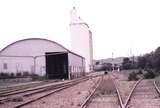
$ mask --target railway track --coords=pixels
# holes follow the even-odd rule
[[[35,87],[23,89],[22,90],[20,89],[9,92],[4,92],[4,93],[0,95],[0,101],[4,100],[3,99],[3,98],[16,95],[18,94],[19,95],[25,94],[22,96],[27,96],[31,94],[38,93],[48,90],[63,86],[64,85],[72,82],[70,81],[66,82],[60,82],[55,84],[54,82],[52,83],[47,83],[43,85]]]
[[[135,83],[130,91],[129,96],[128,94],[127,99],[122,99],[122,98],[118,89],[114,81],[113,80],[114,76],[116,78],[114,74],[111,79],[109,76],[108,78],[104,78],[101,80],[93,91],[84,102],[81,107],[82,108],[106,108],[104,107],[109,108],[160,108],[160,90],[157,84],[153,79],[147,80],[140,79]],[[107,90],[106,88],[111,88]]]
[[[160,105],[159,100],[160,102],[159,94],[160,96],[160,91],[157,85],[154,80],[150,79],[151,80],[141,80],[137,81],[137,82],[134,86],[129,95],[124,105],[124,108],[160,108]]]
[[[60,81],[58,80],[47,80],[43,81],[34,83],[29,83],[27,84],[14,86],[2,88],[0,90],[0,97],[5,94],[17,91],[24,90],[30,88],[36,87],[48,84]]]
[[[111,77],[110,75],[106,75],[104,76],[103,76],[101,80],[99,82],[95,88],[85,101],[83,103],[81,106],[81,108],[100,108],[104,107],[111,108],[121,108],[123,107],[123,103],[120,95],[115,83]]]
[[[43,82],[43,84],[33,85],[32,86],[28,85],[30,86],[29,88],[27,84],[26,87],[22,88],[24,87],[21,88],[21,86],[17,88],[16,88],[13,90],[9,90],[7,89],[6,91],[2,92],[0,92],[0,101],[4,100],[3,99],[3,98],[14,95],[21,94],[21,93],[23,94],[27,92],[28,93],[22,96],[27,96],[32,95],[32,94],[41,92],[52,89],[60,87],[73,82],[74,81],[78,81],[85,78],[98,77],[96,76],[87,76],[85,77],[72,80],[69,80],[65,82],[61,82],[53,83],[56,81]]]
[[[113,77],[110,72],[109,75],[100,76],[102,77],[98,82],[93,90],[86,99],[81,105],[80,108],[100,108],[104,107],[111,108],[160,108],[160,104],[159,102],[160,100],[159,95],[160,97],[160,92],[159,88],[156,83],[153,79],[149,80],[145,80],[141,79],[136,82],[133,86],[133,87],[130,91],[129,96],[128,94],[127,99],[123,100],[117,87],[117,85],[115,81],[114,80],[116,79],[115,74]],[[89,77],[88,77],[77,79],[73,81],[70,81],[66,83],[61,83],[56,85],[54,84],[50,84],[46,86],[36,87],[35,88],[22,90],[4,94],[1,95],[0,100],[0,107],[3,108],[9,108],[11,107],[4,107],[6,102],[8,106],[13,105],[13,100],[17,98],[18,97],[22,98],[22,101],[19,101],[17,105],[17,102],[16,105],[12,107],[11,108],[20,108],[31,103],[46,97],[47,96],[73,86],[81,82],[86,81],[89,79],[98,76],[91,76]],[[4,106],[3,104],[1,105],[4,101]]]
[[[81,82],[86,81],[92,77],[87,77],[78,79],[65,83],[63,83],[55,85],[45,86],[43,87],[30,90],[26,90],[25,92],[18,92],[14,94],[12,92],[12,96],[8,95],[11,97],[5,96],[9,94],[3,95],[5,97],[2,97],[0,101],[1,101],[2,104],[2,102],[5,104],[0,105],[0,107],[4,108],[2,107],[4,107],[13,105],[14,102],[15,104],[14,100],[16,100],[18,98],[22,99],[22,101],[19,101],[17,106],[17,102],[15,107],[14,105],[13,108],[19,108],[31,103],[45,97],[57,92],[61,91],[62,90],[73,86]],[[6,104],[8,105],[5,105]]]

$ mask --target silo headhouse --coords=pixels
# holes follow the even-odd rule
[[[74,6],[70,13],[71,17],[70,27],[71,35],[71,50],[76,53],[84,57],[86,62],[85,65],[86,68],[85,69],[86,72],[92,72],[93,70],[93,54],[92,37],[92,33],[90,29],[88,24],[78,16],[77,11],[75,7]]]

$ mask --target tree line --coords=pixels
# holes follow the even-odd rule
[[[135,62],[133,57],[132,59],[127,57],[123,59],[122,65],[122,69],[141,69],[148,70],[152,70],[157,73],[160,73],[160,48],[159,46],[156,50],[149,53],[147,53],[141,56],[138,56],[136,61]]]

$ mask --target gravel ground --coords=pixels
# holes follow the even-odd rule
[[[107,106],[107,108],[118,108],[118,100],[115,87],[112,81],[108,76],[107,74],[103,79],[96,91],[94,95],[90,101],[87,107],[88,108],[104,108],[102,107]]]
[[[30,100],[31,99],[41,96],[46,95],[44,94],[51,92],[49,91],[45,92],[43,92],[39,94],[35,94],[28,97],[23,97],[24,93],[25,95],[26,93],[27,92],[23,92],[12,96],[2,97],[0,97],[0,99],[6,98],[8,99],[3,102],[0,102],[0,108],[11,108],[18,104],[23,104],[21,103],[26,102]],[[59,82],[49,83],[47,85],[47,81],[46,84],[43,85],[42,83],[41,87],[43,87],[51,85],[59,84],[70,81],[68,80],[67,80],[63,82]],[[34,91],[28,91],[27,93],[31,93]],[[40,86],[35,87],[37,86],[33,87],[35,88],[39,88]],[[28,90],[32,89],[33,88],[28,88]]]
[[[104,71],[101,71],[97,72],[92,72],[86,76],[95,76],[100,75],[104,75]]]
[[[41,81],[31,81],[29,82],[8,82],[10,83],[2,82],[0,84],[0,89],[5,89],[9,87],[13,87],[25,85],[37,83],[43,82]]]
[[[154,87],[153,82],[153,80],[141,80],[143,81],[139,84],[138,85],[134,92],[133,91],[133,96],[131,97],[131,101],[129,103],[129,108],[160,108],[160,99],[158,94]]]
[[[118,88],[123,101],[124,103],[127,99],[127,97],[128,97],[131,90],[133,86],[136,82],[137,81],[122,81],[116,80],[115,83],[116,81],[117,88]]]
[[[16,78],[12,79],[0,79],[0,88],[2,88],[15,85],[19,84],[23,84],[33,82],[32,79],[33,78]]]
[[[91,92],[95,85],[98,80],[98,78],[94,79],[91,79],[85,82],[83,82],[70,88],[66,89],[55,94],[53,94],[49,96],[24,107],[25,108],[80,108],[80,107],[83,102]],[[153,84],[153,80],[144,80],[137,86],[136,90],[133,95],[134,95],[129,103],[129,104],[128,108],[160,108],[160,100],[159,96],[155,90]],[[109,79],[108,81],[108,76],[107,74],[104,78],[103,84],[101,84],[99,89],[100,93],[98,92],[96,96],[90,101],[92,101],[87,108],[101,108],[105,106],[108,108],[118,108],[118,101],[117,96],[112,85],[112,83]],[[124,75],[124,72],[120,73],[121,72],[115,72],[111,74],[113,74],[114,75],[114,79],[122,97],[123,102],[125,102],[130,92],[130,91],[136,82],[137,81],[127,81],[127,75]],[[11,104],[5,105],[4,105],[0,103],[0,108],[13,108],[16,103],[12,102]],[[160,88],[160,84],[159,82],[159,86]]]
[[[132,88],[136,82],[137,81],[128,81],[128,75],[125,75],[124,72],[120,71],[122,72],[116,72],[112,73],[114,76],[114,80],[116,84],[122,98],[123,104],[125,102]]]
[[[91,91],[94,87],[98,80],[98,78],[94,79],[91,79],[87,81],[81,83],[72,87],[66,89],[55,94],[53,94],[49,96],[38,101],[32,103],[28,105],[23,107],[24,108],[80,108],[81,103],[83,102],[90,93]]]
[[[128,108],[160,108],[160,100],[159,96],[154,87],[153,83],[153,79],[149,80],[148,78],[148,80],[144,80],[139,84],[138,85],[134,92],[132,98],[131,96],[131,101],[129,103]],[[121,73],[114,73],[114,76],[118,76],[115,79],[117,85],[120,92],[120,94],[122,98],[123,102],[125,102],[130,92],[130,91],[136,82],[137,81],[129,81],[125,80],[127,76],[128,75],[124,75],[124,79],[123,76],[123,71],[121,75]]]
[[[116,78],[114,79],[118,79],[120,81],[127,81],[128,79],[128,75],[122,71],[120,72],[115,71],[115,72],[112,73],[112,75]]]

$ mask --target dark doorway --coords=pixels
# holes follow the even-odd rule
[[[52,52],[50,53],[46,53],[46,72],[47,78],[52,79],[68,79],[68,55],[67,53],[57,52]]]

